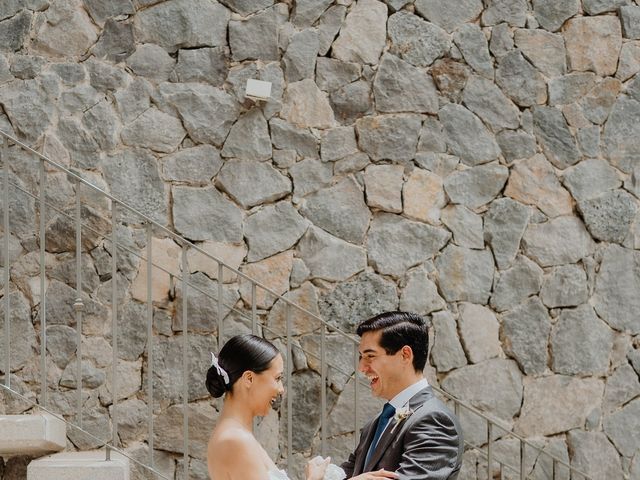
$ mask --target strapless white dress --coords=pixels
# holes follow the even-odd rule
[[[324,477],[324,480],[344,480],[346,476],[345,472],[339,467],[333,464],[329,464]],[[269,470],[269,480],[290,480],[287,474],[284,470]]]
[[[268,475],[269,473],[269,480],[290,480],[285,471],[283,470],[269,470]]]

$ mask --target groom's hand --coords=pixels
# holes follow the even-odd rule
[[[370,480],[391,479],[396,479],[400,476],[397,473],[383,469],[377,471],[367,472],[351,478],[351,480]]]

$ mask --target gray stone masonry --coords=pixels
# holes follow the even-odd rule
[[[182,478],[182,343],[186,322],[189,338],[190,477],[206,479],[206,442],[222,405],[209,398],[202,381],[222,323],[225,337],[251,331],[253,291],[244,274],[351,335],[361,320],[388,310],[415,311],[429,323],[431,347],[425,374],[434,383],[599,480],[640,480],[640,85],[640,0],[0,0],[0,128],[241,272],[218,271],[218,263],[189,246],[184,272],[181,243],[152,228],[151,310],[147,307],[146,221],[122,207],[113,227],[110,202],[51,167],[46,169],[45,250],[46,292],[39,291],[39,162],[13,145],[2,151],[14,189],[7,205],[10,231],[0,230],[0,246],[9,239],[9,252],[0,251],[0,270],[9,265],[10,281],[0,274],[0,298],[11,302],[11,377],[24,396],[40,399],[39,353],[47,353],[50,408],[74,416],[77,355],[74,201],[81,197],[83,319],[81,373],[86,428],[107,435],[116,407],[122,446],[135,458],[147,461],[147,381],[154,379],[155,465],[170,478]],[[286,410],[276,410],[259,422],[257,434],[271,456],[282,465],[291,446],[290,477],[302,476],[305,458],[320,453],[320,325],[308,315],[291,309],[293,343],[294,442],[286,446]],[[359,386],[359,424],[353,428],[354,348],[350,340],[328,331],[328,451],[336,464],[345,459],[364,421],[378,410],[381,402]],[[257,330],[286,352],[287,302],[259,288],[255,297]],[[518,466],[517,442],[495,430],[494,458]],[[467,412],[461,415],[466,438],[486,449],[486,426]],[[484,480],[485,460],[468,450],[459,480]],[[249,78],[271,82],[271,97],[261,102],[244,97]],[[112,289],[117,288],[118,379],[113,389]],[[547,458],[527,454],[527,474],[542,480],[552,467]],[[0,461],[0,480],[16,478],[25,466],[15,460]],[[0,413],[25,412],[24,403],[0,394]],[[94,448],[96,443],[70,433],[70,448]],[[44,311],[47,345],[40,346]],[[146,338],[149,313],[153,318],[152,338]],[[110,240],[113,228],[121,244],[115,250]],[[149,372],[149,351],[153,351],[154,375]],[[5,374],[5,354],[0,354],[0,373]],[[146,478],[138,468],[132,478]]]

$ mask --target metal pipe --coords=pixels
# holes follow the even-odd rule
[[[251,282],[251,316],[252,332],[254,335],[257,334],[257,314],[256,291],[256,284],[253,282]]]
[[[4,382],[7,388],[11,388],[11,342],[10,338],[11,332],[10,305],[10,260],[9,251],[10,241],[9,243],[10,232],[9,228],[10,224],[9,219],[9,170],[8,147],[9,143],[7,139],[3,139],[2,146],[0,150],[4,164],[3,198],[4,198],[3,220],[4,224],[4,249],[5,253],[4,278],[4,301],[5,307],[4,330],[5,366],[4,370],[5,376]]]
[[[487,432],[488,436],[487,453],[487,480],[491,480],[492,476],[492,456],[493,452],[492,451],[493,447],[492,442],[493,444],[492,437],[493,437],[492,424],[490,421],[487,421]]]
[[[321,367],[321,434],[321,454],[324,458],[326,454],[326,417],[327,401],[326,396],[327,380],[326,357],[326,348],[325,327],[321,325],[321,340],[320,345]]]
[[[112,401],[113,406],[112,417],[112,442],[114,446],[118,446],[118,414],[117,410],[118,398],[118,390],[117,385],[118,373],[117,369],[118,363],[118,318],[117,269],[117,204],[114,202],[111,203],[112,229],[111,276],[112,300],[112,351]]]
[[[47,334],[46,330],[47,326],[46,296],[45,292],[46,286],[45,249],[46,234],[45,232],[46,220],[45,216],[46,192],[46,173],[44,161],[40,161],[40,196],[39,203],[40,213],[39,232],[40,254],[39,260],[40,262],[40,316],[41,338],[41,355],[40,359],[41,379],[41,404],[46,407],[48,403],[48,392],[47,371],[46,356]]]
[[[289,469],[292,465],[293,451],[292,439],[293,405],[293,399],[292,376],[293,370],[292,347],[292,340],[291,336],[292,330],[290,310],[289,304],[285,304],[286,326],[286,340],[287,362],[286,376],[287,386],[287,466]]]
[[[359,411],[358,378],[359,358],[359,354],[358,345],[354,343],[354,450],[356,449],[359,442],[358,436],[359,430],[358,420],[359,416]]]
[[[218,327],[218,343],[220,349],[224,342],[224,322],[222,317],[223,297],[223,264],[218,262],[218,298],[217,305]]]
[[[78,424],[82,428],[82,337],[83,309],[84,305],[82,299],[82,249],[81,196],[81,184],[76,181],[75,217],[76,223],[75,227],[76,255],[76,293],[77,297],[74,303],[74,307],[76,319],[77,339],[77,370],[76,374],[77,380],[77,396],[78,410],[77,414]]]
[[[189,433],[188,386],[188,376],[189,372],[188,367],[188,315],[187,294],[189,272],[187,258],[188,246],[183,244],[182,251],[182,268],[183,272],[182,279],[182,308],[183,330],[183,353],[182,362],[183,390],[182,394],[183,400],[183,457],[184,479],[189,480],[189,464],[188,460],[189,442]]]
[[[251,316],[252,334],[257,336],[257,307],[256,284],[253,282],[251,282]],[[253,431],[255,431],[258,425],[258,419],[254,417],[253,424]],[[218,344],[218,349],[222,348]]]
[[[154,430],[153,413],[154,409],[153,394],[153,307],[152,284],[152,223],[147,223],[146,233],[147,269],[146,268],[147,276],[147,355],[148,377],[147,387],[148,395],[148,433],[149,461],[152,468],[154,465]]]

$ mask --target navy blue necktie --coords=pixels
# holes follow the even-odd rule
[[[385,403],[381,414],[379,418],[376,430],[368,451],[365,461],[365,465],[368,463],[387,424],[389,420],[394,416],[396,409],[389,403]]]

